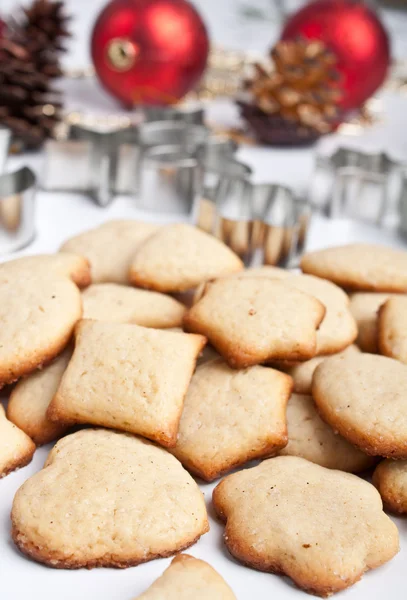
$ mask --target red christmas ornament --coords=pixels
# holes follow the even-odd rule
[[[281,39],[289,39],[301,36],[310,39],[321,39],[336,55],[338,60],[336,67],[342,75],[341,87],[343,91],[343,95],[340,105],[345,111],[360,107],[384,82],[390,62],[389,38],[383,26],[376,13],[362,1],[354,0],[315,0],[301,9],[289,19],[284,28]]]
[[[113,0],[104,8],[96,21],[92,35],[91,48],[93,60],[97,75],[106,89],[126,105],[147,104],[161,105],[175,103],[197,84],[205,69],[209,48],[208,35],[203,21],[193,6],[185,0]]]

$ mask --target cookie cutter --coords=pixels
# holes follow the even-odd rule
[[[34,218],[35,200],[36,178],[32,170],[27,167],[24,167],[14,172],[0,174],[0,254],[4,255],[26,247],[35,238],[35,222]]]
[[[398,205],[400,200],[402,164],[393,159],[385,152],[370,153],[348,148],[339,147],[331,156],[317,156],[315,170],[308,193],[314,207],[330,218],[337,218],[346,217],[367,222],[380,227],[396,227],[399,218],[398,211]]]
[[[199,103],[194,105],[166,106],[149,106],[143,107],[143,113],[146,121],[162,121],[166,120],[170,121],[181,122],[188,125],[204,125],[205,113],[203,106]]]
[[[4,170],[8,156],[9,149],[11,141],[11,132],[8,128],[0,126],[0,172],[1,174]]]
[[[204,219],[201,214],[197,221],[197,225],[226,243],[244,262],[247,267],[262,264],[292,267],[302,253],[305,245],[311,211],[309,204],[304,200],[296,196],[290,188],[281,185],[270,183],[256,184],[251,182],[249,174],[239,176],[225,173],[220,178],[215,191],[211,212],[207,212]]]

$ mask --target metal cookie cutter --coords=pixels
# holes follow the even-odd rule
[[[393,227],[398,223],[398,206],[401,190],[401,183],[402,165],[383,152],[375,153],[369,153],[347,148],[340,148],[329,157],[317,157],[315,171],[309,191],[309,195],[312,203],[315,207],[331,218],[347,217],[368,222],[378,226]]]
[[[11,140],[11,132],[8,128],[0,127],[0,173],[2,173],[5,167],[8,155],[9,148]]]
[[[4,255],[15,251],[27,246],[33,239],[35,235],[35,230],[34,211],[36,180],[34,173],[26,166],[17,171],[12,173],[5,173],[0,176],[0,254]]]
[[[218,237],[240,256],[247,266],[251,266],[260,264],[286,266],[294,266],[304,247],[307,233],[310,211],[309,206],[294,195],[293,191],[286,187],[274,184],[253,184],[248,176],[224,174],[219,180],[210,212],[206,211],[205,219],[200,215],[197,225]]]

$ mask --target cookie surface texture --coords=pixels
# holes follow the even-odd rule
[[[142,245],[135,254],[130,270],[130,280],[134,285],[162,292],[181,292],[195,287],[207,280],[238,271],[243,270],[243,262],[226,245],[212,236],[192,226],[185,224],[175,224],[164,227]]]
[[[348,245],[330,248],[309,253],[304,255],[301,260],[301,268],[306,273],[327,279],[347,289],[383,292],[407,292],[407,252],[379,245],[361,244]]]
[[[323,355],[334,354],[343,350],[349,346],[356,338],[358,332],[356,322],[349,309],[349,298],[345,292],[337,286],[331,282],[311,275],[294,275],[284,279],[284,283],[302,291],[314,297],[318,300],[325,306],[326,310],[325,316],[317,332],[317,355]]]
[[[328,356],[317,356],[307,361],[294,363],[293,364],[287,363],[277,363],[275,367],[282,370],[292,377],[294,385],[293,389],[295,393],[310,395],[312,392],[312,383],[313,375],[316,369]],[[359,353],[360,351],[356,345],[351,345],[341,353]]]
[[[130,264],[135,252],[141,243],[158,230],[159,226],[155,224],[129,220],[111,220],[93,229],[86,231],[67,240],[60,248],[60,253],[71,252],[86,256],[91,266],[92,283],[110,282],[123,284],[128,282],[128,273]]]
[[[21,429],[38,445],[45,444],[54,440],[63,435],[69,429],[66,425],[53,422],[47,418],[47,410],[51,401],[56,393],[72,354],[71,348],[67,349],[51,363],[41,370],[35,372],[18,382],[11,393],[7,408],[7,415],[10,420]]]
[[[260,570],[287,575],[301,588],[317,595],[326,596],[344,589],[358,581],[366,570],[378,567],[389,560],[398,552],[399,546],[397,528],[382,510],[381,498],[374,486],[354,475],[324,468],[300,458],[284,456],[266,460],[258,466],[227,476],[213,491],[213,500],[216,511],[226,523],[224,541],[231,554],[245,564]]]
[[[77,325],[75,350],[58,390],[49,407],[47,415],[51,420],[67,424],[84,423],[110,427],[142,435],[169,447],[174,446],[185,395],[195,367],[196,359],[206,340],[203,336],[170,332],[131,325],[88,320],[83,320]]]
[[[35,451],[35,445],[31,439],[21,430],[6,418],[5,412],[3,407],[0,403],[0,479],[16,469],[26,465],[30,462]]]
[[[387,300],[379,310],[378,317],[378,348],[380,353],[386,356],[394,358],[406,364],[407,364],[407,296],[393,297]]]
[[[82,315],[82,304],[80,291],[71,278],[84,282],[88,268],[87,263],[79,257],[80,263],[87,271],[82,273],[75,271],[71,256],[60,258],[57,254],[55,259],[51,255],[22,258],[2,264],[0,268],[0,318],[2,325],[0,332],[0,385],[12,382],[49,362],[63,350],[69,341],[75,325]]]
[[[315,371],[313,380],[312,393],[320,415],[332,428],[353,444],[368,454],[402,459],[407,457],[407,366],[393,359],[376,355],[360,353],[352,356],[339,356],[326,359]]]
[[[298,456],[324,467],[354,473],[365,470],[374,464],[374,459],[363,453],[333,431],[331,427],[322,420],[317,411],[312,396],[293,393],[290,397],[287,408],[288,444],[278,453],[283,456]]]
[[[174,558],[168,568],[164,571],[163,575],[154,582],[147,591],[139,596],[134,600],[179,600],[236,600],[236,597],[219,573],[206,562],[195,558],[186,554],[181,554]]]
[[[20,550],[37,561],[59,568],[71,568],[105,566],[124,567],[134,565],[162,556],[168,556],[189,546],[209,529],[203,496],[195,482],[176,459],[162,449],[134,436],[113,431],[87,429],[68,436],[59,441],[50,453],[43,469],[26,481],[15,495],[12,511],[12,537]]]
[[[185,310],[185,306],[173,298],[167,295],[117,284],[106,284],[93,284],[82,293],[84,318],[121,323],[132,323],[147,327],[162,328],[180,327]]]
[[[325,314],[325,307],[316,299],[282,282],[265,278],[222,278],[207,285],[204,295],[184,316],[184,328],[189,331],[206,335],[211,343],[233,368],[241,368],[273,360],[305,360],[315,355],[317,346],[316,331]]]
[[[378,314],[380,307],[393,295],[382,293],[370,293],[363,292],[352,294],[350,298],[350,309],[357,323],[358,329],[358,335],[356,341],[357,344],[363,352],[372,353],[378,353]]]
[[[403,514],[407,514],[407,461],[395,461],[390,459],[386,459],[380,463],[374,472],[373,477],[373,483],[377,488],[382,498],[384,505],[390,510],[395,513]]]
[[[172,452],[188,470],[209,482],[224,473],[252,459],[273,455],[287,443],[287,435],[285,413],[286,405],[292,389],[292,381],[288,376],[270,368],[258,366],[239,371],[230,368],[223,359],[216,359],[201,365],[194,374],[186,396],[176,445]]]

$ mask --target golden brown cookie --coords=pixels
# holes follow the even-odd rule
[[[378,314],[378,324],[377,328],[378,336],[377,340],[379,352],[386,356],[394,358],[404,363],[407,363],[407,296],[403,296],[393,297],[387,300],[381,307]]]
[[[12,391],[7,408],[7,415],[10,420],[27,434],[38,445],[46,444],[62,436],[68,429],[67,425],[50,421],[47,417],[47,410],[51,401],[56,393],[72,354],[72,349],[68,348],[49,365],[20,380]]]
[[[244,269],[243,264],[239,257],[223,243],[214,237],[190,225],[179,223],[161,228],[158,232],[144,243],[135,254],[130,270],[130,280],[134,285],[162,292],[181,292],[195,287],[205,281]]]
[[[167,295],[145,290],[137,289],[122,285],[105,283],[92,285],[84,291],[82,295],[84,318],[122,323],[132,323],[147,327],[158,328],[172,328],[181,326],[185,309],[184,305]]]
[[[377,342],[378,334],[377,328],[378,314],[379,308],[393,295],[382,293],[371,293],[362,292],[352,294],[350,298],[350,309],[357,323],[358,329],[358,336],[356,340],[357,344],[363,352],[372,353],[378,353],[378,346]]]
[[[355,473],[365,470],[374,464],[374,459],[353,446],[342,437],[333,431],[331,427],[320,418],[311,395],[294,394],[290,398],[287,408],[288,443],[278,454],[286,456],[298,456],[324,467]]]
[[[325,315],[325,308],[318,300],[282,282],[266,278],[223,278],[207,285],[204,295],[184,316],[184,327],[187,331],[202,333],[233,368],[242,368],[256,364],[278,360],[305,360],[314,356],[317,348],[317,329]]]
[[[118,429],[145,436],[165,446],[171,447],[175,445],[185,395],[195,367],[196,360],[206,341],[204,337],[141,327],[137,325],[122,324],[88,320],[82,320],[78,325],[75,332],[76,341],[73,355],[56,394],[50,404],[46,415],[53,421],[67,425],[75,423],[93,424]]]
[[[138,600],[236,600],[236,597],[230,588],[216,570],[212,568],[209,564],[203,561],[186,554],[180,554],[173,559],[169,567],[164,571],[163,575],[154,582],[147,591],[136,598]]]
[[[394,557],[399,549],[398,532],[396,527],[383,511],[380,495],[372,485],[354,475],[324,468],[300,458],[285,456],[270,459],[255,467],[227,476],[213,491],[213,502],[218,515],[226,522],[224,541],[231,554],[242,563],[263,571],[287,575],[301,588],[308,592],[324,597],[347,588],[357,582],[367,570],[376,568]]]
[[[141,243],[158,230],[159,226],[151,223],[145,223],[133,220],[111,220],[93,229],[86,231],[67,240],[60,248],[60,253],[71,252],[87,257],[91,266],[92,282],[97,283],[110,282],[123,284],[128,282],[128,270],[134,254]]]
[[[395,513],[403,514],[407,514],[407,461],[386,459],[379,464],[375,470],[373,476],[373,483],[377,488],[382,498],[384,505],[390,510]]]
[[[390,292],[407,292],[407,252],[384,246],[368,244],[352,244],[344,246],[334,247],[305,254],[301,260],[301,267],[304,272],[329,280],[347,289],[363,291]]]
[[[89,280],[89,268],[85,259],[69,255],[45,255],[20,258],[0,265],[0,320],[2,324],[0,331],[0,386],[12,382],[49,362],[62,351],[69,341],[75,325],[82,315],[81,293],[73,280],[82,285]]]
[[[56,568],[127,567],[163,556],[169,556],[191,545],[209,529],[204,498],[196,483],[173,456],[150,443],[134,436],[114,431],[87,429],[67,436],[58,442],[50,453],[43,469],[27,480],[17,492],[12,507],[12,538],[21,551],[35,560]]]
[[[256,366],[238,371],[232,369],[221,359],[216,359],[199,366],[191,381],[184,403],[183,413],[180,422],[177,443],[172,452],[188,470],[208,481],[215,479],[224,473],[253,459],[276,454],[287,442],[287,433],[285,413],[286,407],[292,388],[292,382],[290,377],[271,368]]]
[[[3,406],[0,403],[0,478],[17,469],[26,465],[30,462],[35,451],[35,445],[31,439],[21,430],[8,420],[7,420]]]
[[[402,459],[407,458],[407,366],[393,359],[376,355],[360,353],[355,355],[340,355],[326,359],[316,370],[313,378],[312,393],[321,417],[347,440],[368,454]]]

